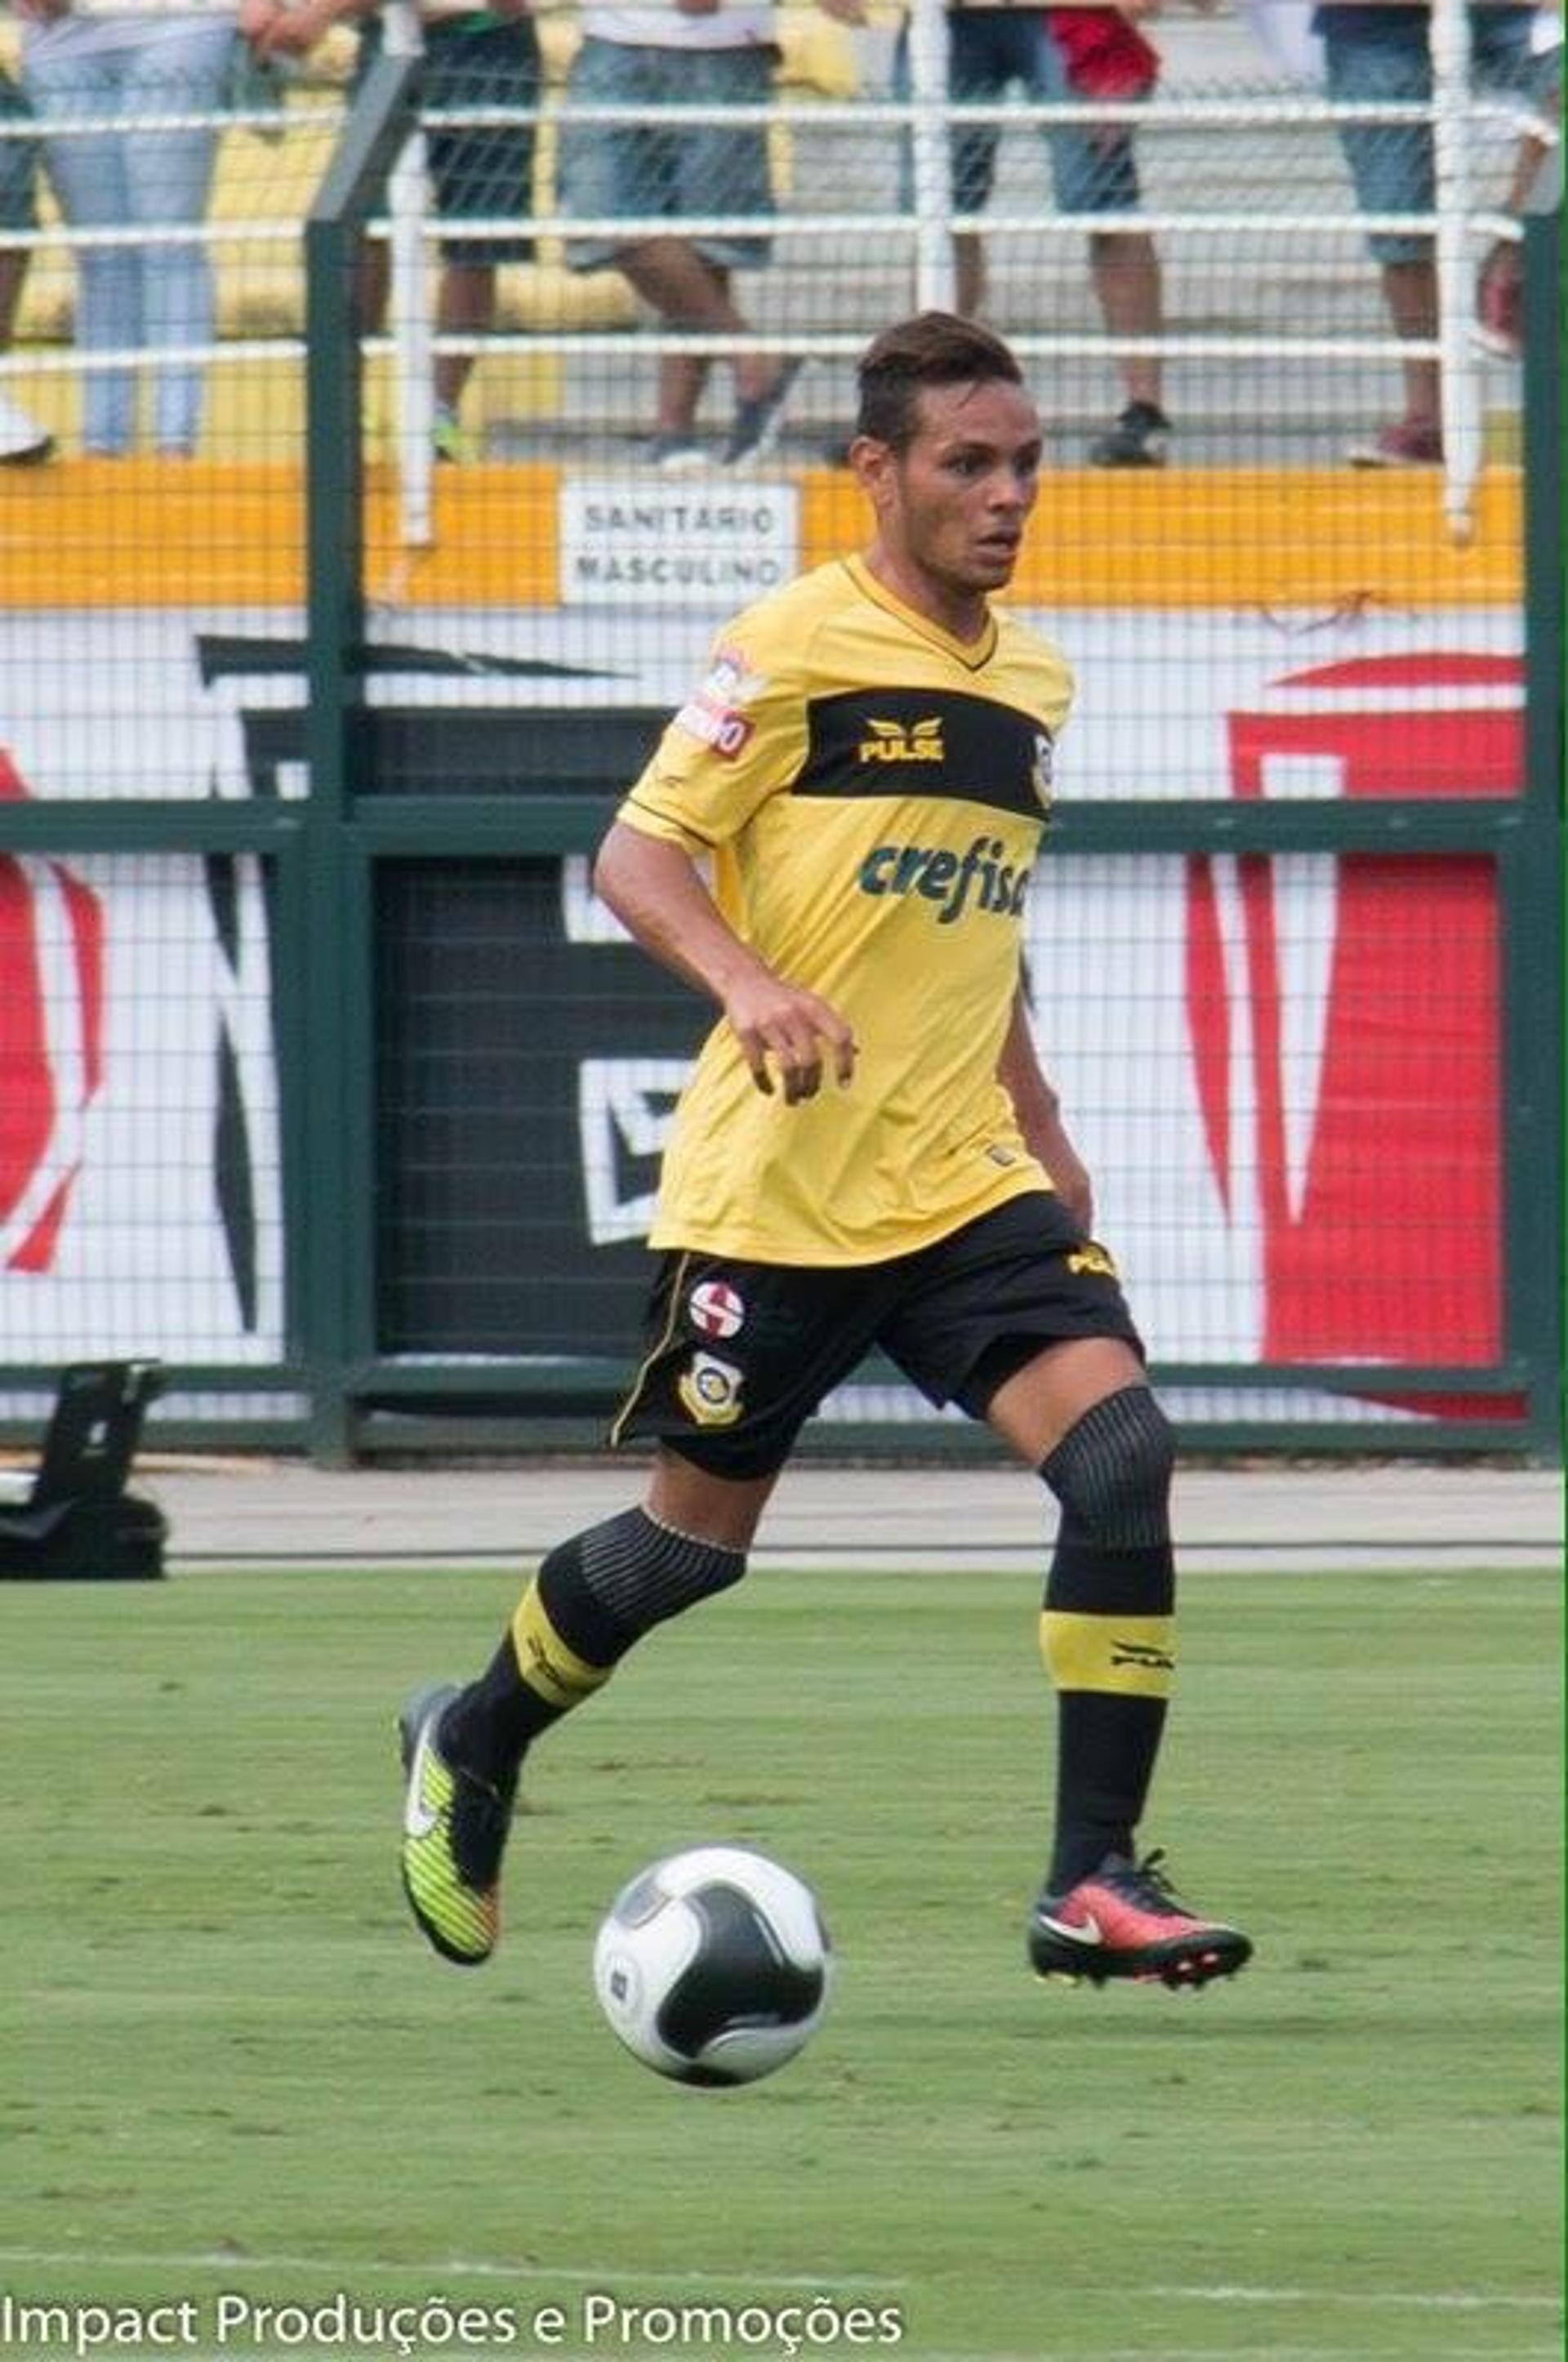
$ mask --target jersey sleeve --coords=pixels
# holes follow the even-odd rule
[[[791,785],[803,762],[808,733],[800,670],[785,653],[768,650],[765,635],[747,634],[744,623],[726,631],[710,657],[707,672],[669,723],[650,762],[624,799],[617,819],[696,855],[729,842],[739,833],[768,798]]]

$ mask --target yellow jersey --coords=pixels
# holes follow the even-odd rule
[[[917,1251],[1048,1177],[1027,1150],[997,1070],[1019,979],[1022,909],[1048,812],[1053,747],[1072,703],[1072,674],[1050,643],[1005,613],[993,613],[980,641],[965,645],[900,602],[855,557],[825,564],[751,607],[722,632],[703,680],[672,721],[617,817],[710,863],[714,900],[729,924],[774,972],[827,999],[852,1025],[859,1050],[853,1081],[791,1106],[757,1089],[734,1034],[723,1021],[710,1033],[677,1109],[650,1243],[774,1264],[844,1267]]]

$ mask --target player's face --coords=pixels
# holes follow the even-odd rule
[[[957,626],[982,615],[986,595],[1007,585],[1016,567],[1025,524],[1036,499],[1042,448],[1039,416],[1025,389],[1003,380],[922,389],[917,397],[915,435],[901,454],[876,443],[861,442],[856,455],[858,471],[877,510],[880,546],[905,594]]]

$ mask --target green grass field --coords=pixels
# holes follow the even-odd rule
[[[1021,1918],[1043,1864],[1049,1713],[1026,1577],[767,1573],[648,1642],[600,1699],[540,1749],[509,1860],[507,1942],[477,1974],[438,1963],[405,1920],[395,1872],[394,1706],[414,1679],[480,1663],[513,1600],[503,1573],[182,1574],[164,1585],[0,1589],[6,1716],[6,1917],[0,1938],[0,2353],[102,2352],[712,2356],[881,2355],[1027,2362],[1393,2362],[1558,2355],[1558,1642],[1553,1580],[1499,1572],[1194,1577],[1185,1588],[1183,1682],[1148,1831],[1193,1897],[1253,1931],[1259,1957],[1236,1983],[1198,1994],[1041,1987],[1023,1967]],[[593,1927],[622,1880],[663,1849],[731,1837],[774,1850],[817,1884],[841,1953],[834,2012],[811,2049],[770,2082],[731,2093],[667,2086],[631,2061],[599,2021],[587,1975]],[[342,2297],[362,2318],[299,2314]]]

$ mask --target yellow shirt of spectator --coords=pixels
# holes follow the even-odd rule
[[[758,1091],[734,1034],[722,1021],[709,1035],[677,1109],[650,1243],[784,1265],[860,1265],[914,1252],[1049,1178],[1026,1150],[997,1068],[1020,975],[1021,913],[1048,812],[1053,747],[1072,703],[1072,674],[1050,643],[1003,612],[968,646],[904,606],[854,557],[827,563],[748,609],[722,633],[704,680],[673,720],[617,816],[628,825],[711,860],[712,892],[724,919],[773,971],[829,1000],[852,1025],[860,1049],[853,1081],[793,1105]]]

